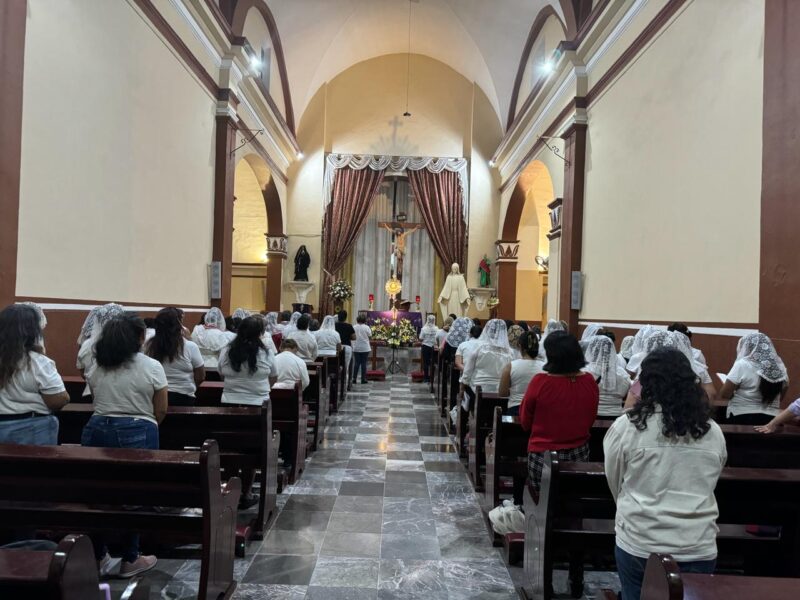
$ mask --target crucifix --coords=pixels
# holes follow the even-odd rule
[[[397,213],[397,201],[398,179],[394,178],[393,195],[392,222],[379,222],[378,226],[385,229],[390,232],[392,236],[391,245],[391,274],[401,281],[403,272],[403,262],[406,251],[406,237],[415,231],[425,228],[422,223],[407,223],[405,213]]]

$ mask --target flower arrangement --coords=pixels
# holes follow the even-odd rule
[[[339,302],[343,302],[353,297],[354,293],[351,285],[349,282],[342,280],[337,280],[331,284],[328,291],[328,295],[336,301]]]
[[[488,299],[487,304],[488,308],[492,309],[499,305],[500,302],[499,299],[496,295],[493,295]]]
[[[402,346],[412,345],[417,340],[417,332],[410,320],[402,318],[399,322],[393,321],[387,324],[376,318],[372,325],[372,338],[376,340],[385,342],[390,347],[396,348]]]

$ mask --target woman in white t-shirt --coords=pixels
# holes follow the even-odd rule
[[[512,362],[512,354],[508,341],[507,330],[505,322],[499,319],[490,319],[482,331],[478,346],[465,362],[459,396],[462,401],[467,387],[477,392],[477,386],[481,386],[483,392],[492,393],[498,392],[502,371]]]
[[[204,361],[205,369],[217,369],[220,353],[237,335],[227,330],[226,320],[221,310],[213,306],[205,315],[202,322],[193,329],[191,338],[198,346]]]
[[[500,379],[499,394],[509,398],[506,414],[518,417],[520,406],[528,387],[534,376],[543,371],[544,361],[538,357],[539,345],[538,337],[534,332],[530,331],[522,334],[519,338],[519,345],[522,358],[514,360],[504,369]]]
[[[598,416],[616,418],[622,414],[623,404],[631,385],[630,379],[625,368],[621,366],[618,360],[613,341],[604,335],[595,335],[586,340],[585,358],[587,362],[585,370],[593,375],[598,382],[599,394]]]
[[[568,327],[566,322],[562,320],[557,321],[551,318],[546,325],[539,341],[539,358],[540,358],[546,361],[546,354],[544,348],[544,342],[549,334],[555,331],[567,331]]]
[[[0,398],[0,443],[43,445],[58,445],[58,420],[50,411],[58,410],[68,403],[69,397],[54,362],[44,355],[42,323],[39,313],[41,309],[22,304],[14,304],[0,311]]]
[[[264,330],[264,321],[256,317],[247,317],[240,325],[235,339],[221,351],[219,361],[219,372],[225,378],[221,403],[260,406],[269,399],[270,379],[276,377],[274,359],[261,340]]]
[[[361,371],[361,384],[367,384],[367,362],[371,349],[370,339],[372,335],[372,330],[366,323],[366,316],[360,314],[354,327],[355,337],[353,344],[353,352],[354,362],[352,383],[357,383],[358,375]]]
[[[160,363],[140,352],[145,336],[145,325],[142,319],[133,314],[124,314],[106,323],[95,346],[96,367],[88,378],[93,393],[94,413],[83,430],[81,440],[82,446],[119,448],[159,449],[158,425],[167,413],[168,386],[164,369]],[[122,563],[120,569],[120,577],[132,577],[154,567],[157,561],[155,556],[139,555],[139,534],[127,533],[123,535]],[[104,542],[99,536],[92,536],[96,556],[102,573],[107,570],[111,560]]]
[[[108,304],[92,308],[85,321],[78,338],[79,351],[77,357],[76,366],[87,381],[95,367],[94,351],[95,345],[101,334],[105,324],[115,318],[125,314],[125,308],[118,304],[110,303]],[[88,383],[82,395],[87,396],[91,395],[90,385]]]
[[[312,332],[317,341],[318,351],[318,356],[326,357],[337,356],[342,345],[340,335],[335,328],[336,318],[329,315],[324,318],[321,327],[317,330]]]
[[[730,400],[727,412],[727,421],[734,424],[757,425],[765,425],[779,414],[781,402],[788,388],[788,375],[783,362],[778,355],[770,338],[762,333],[753,333],[740,338],[737,347],[737,358],[726,379],[721,392],[721,398]]]
[[[432,314],[427,316],[425,325],[420,329],[419,338],[421,345],[421,356],[422,362],[423,382],[429,382],[431,374],[431,370],[434,360],[437,334],[439,330],[435,322],[437,317]]]
[[[168,400],[170,406],[195,406],[195,391],[205,378],[204,360],[196,343],[184,339],[182,321],[184,312],[177,308],[169,307],[161,310],[154,319],[156,335],[145,343],[145,353],[162,364],[168,381]]]

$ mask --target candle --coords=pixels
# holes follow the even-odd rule
[[[369,302],[373,302],[374,300],[374,294],[369,294]]]
[[[421,298],[418,294],[415,299],[415,301],[418,305],[420,303],[421,299]]]

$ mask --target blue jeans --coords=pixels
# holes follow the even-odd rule
[[[38,445],[58,445],[58,420],[55,416],[49,415],[24,419],[5,421],[0,421],[0,443]]]
[[[361,373],[361,382],[364,383],[367,381],[367,363],[370,352],[353,352],[354,359],[353,380],[354,384],[358,378],[359,370]]]
[[[622,600],[640,600],[641,590],[647,559],[634,556],[615,546],[615,555],[618,572],[622,588]],[[682,573],[700,573],[709,574],[715,571],[716,559],[710,560],[686,562],[677,562]]]
[[[81,440],[82,446],[93,447],[159,449],[159,436],[158,427],[155,423],[141,418],[123,417],[108,417],[93,415],[83,430]],[[126,562],[133,562],[139,557],[139,534],[127,532],[121,535],[122,541],[122,560]],[[108,551],[104,538],[93,534],[92,539],[94,546],[96,559],[100,560]]]

